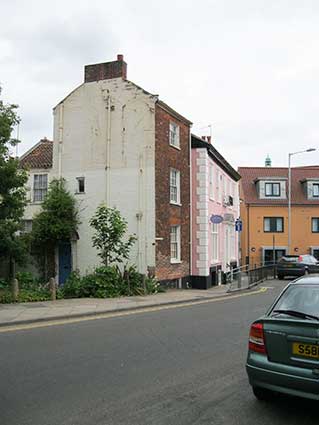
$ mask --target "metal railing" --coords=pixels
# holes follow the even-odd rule
[[[266,264],[254,265],[252,268],[247,265],[232,269],[225,273],[226,282],[227,288],[227,292],[230,292],[243,289],[248,289],[265,280],[270,279],[276,279],[276,266],[275,262],[270,264]]]

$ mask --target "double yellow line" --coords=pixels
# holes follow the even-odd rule
[[[0,333],[2,333],[39,328],[69,324],[79,323],[79,322],[96,320],[128,316],[133,315],[172,309],[181,308],[198,305],[234,299],[237,298],[265,293],[270,288],[262,287],[259,289],[254,291],[241,293],[202,300],[177,303],[178,304],[170,304],[148,307],[133,310],[112,312],[98,314],[91,316],[86,316],[63,319],[50,320],[46,321],[26,324],[15,325],[11,325],[3,327],[0,327]]]

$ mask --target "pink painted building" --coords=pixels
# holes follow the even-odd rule
[[[193,288],[205,289],[221,283],[222,272],[226,272],[238,265],[239,254],[238,249],[238,234],[235,230],[235,222],[239,217],[239,196],[238,183],[240,176],[236,171],[211,144],[210,137],[207,137],[207,141],[192,134],[191,141],[192,185],[192,260],[191,264],[192,284]]]

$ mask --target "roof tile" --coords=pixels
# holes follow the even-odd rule
[[[20,161],[20,165],[22,168],[26,168],[30,169],[34,168],[39,169],[45,169],[52,168],[53,148],[53,142],[47,139],[42,139],[39,143],[34,146],[30,151],[21,157]]]
[[[286,187],[287,195],[288,193],[288,168],[286,167],[277,168],[273,167],[239,167],[238,171],[243,179],[241,179],[242,195],[245,203],[259,205],[287,205],[288,199],[259,199],[254,181],[257,179],[282,177],[287,178]],[[304,167],[295,167],[291,168],[291,203],[297,205],[319,205],[319,200],[308,200],[303,191],[301,181],[305,179],[319,179],[319,166],[306,166]]]

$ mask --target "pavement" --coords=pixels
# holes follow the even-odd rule
[[[228,285],[220,285],[207,290],[197,290],[193,289],[181,290],[168,290],[164,293],[160,293],[146,296],[137,296],[103,299],[90,298],[72,299],[65,299],[53,301],[20,303],[14,304],[0,304],[0,327],[14,325],[61,319],[71,319],[86,316],[101,315],[107,313],[111,313],[141,309],[148,307],[155,307],[173,304],[185,303],[226,296],[231,296],[227,293]]]

